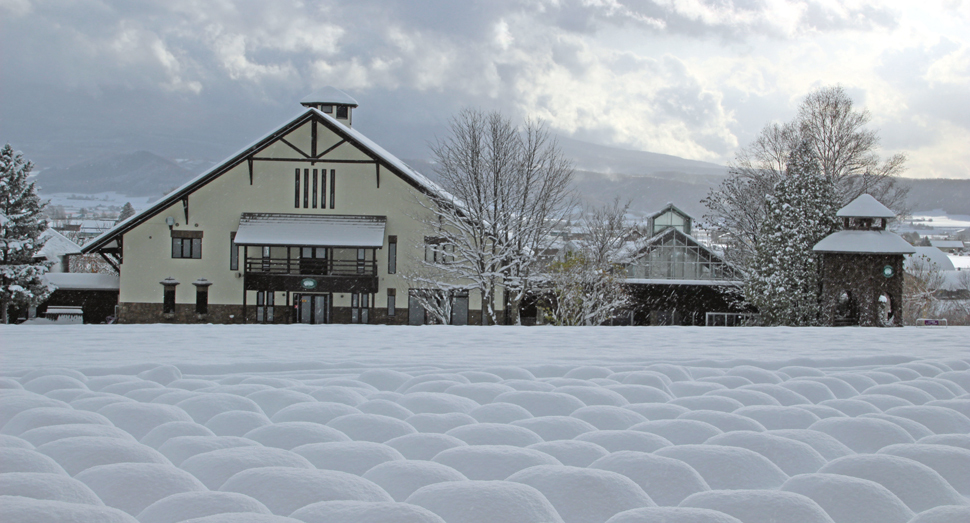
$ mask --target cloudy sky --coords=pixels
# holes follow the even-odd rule
[[[39,167],[70,163],[111,152],[145,149],[173,158],[187,157],[220,159],[297,113],[299,99],[316,88],[331,84],[348,92],[361,103],[353,124],[403,158],[425,157],[425,141],[443,133],[451,115],[463,107],[498,109],[515,118],[538,117],[559,134],[597,143],[725,164],[770,121],[790,120],[803,97],[816,87],[841,83],[857,104],[872,112],[872,127],[880,131],[884,155],[903,151],[910,158],[907,176],[970,178],[970,0],[492,0],[485,2],[442,0],[356,0],[347,2],[283,0],[0,0],[0,141],[10,142],[38,160]]]

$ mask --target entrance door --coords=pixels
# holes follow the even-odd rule
[[[323,324],[330,323],[331,313],[331,294],[296,294],[294,298],[296,302],[298,322],[306,324]]]
[[[468,325],[468,319],[469,299],[467,294],[462,295],[457,295],[452,297],[451,325]]]

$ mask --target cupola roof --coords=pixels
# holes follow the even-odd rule
[[[332,86],[326,86],[304,97],[299,103],[306,106],[324,104],[341,105],[353,107],[358,107],[358,102],[346,93]]]
[[[837,212],[837,217],[852,218],[894,218],[896,214],[869,194],[862,194]]]

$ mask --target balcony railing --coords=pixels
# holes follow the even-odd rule
[[[247,260],[245,266],[246,273],[251,274],[313,276],[360,277],[377,276],[377,262],[373,260],[343,260],[257,258]]]

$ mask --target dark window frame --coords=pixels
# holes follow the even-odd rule
[[[396,316],[396,289],[392,288],[387,288],[387,316],[392,317]]]
[[[397,252],[397,235],[393,235],[388,237],[388,259],[387,274],[396,274]]]
[[[336,106],[335,119],[349,119],[350,108],[347,106]]]
[[[335,189],[336,173],[335,169],[330,169],[330,208],[333,209],[335,208]]]
[[[295,171],[295,208],[300,208],[300,168],[296,168]]]
[[[236,232],[230,232],[230,270],[238,270],[239,262],[239,247],[235,244],[235,240]]]
[[[193,237],[175,236],[173,233],[172,242],[172,249],[171,254],[173,259],[202,259],[202,237]]]

